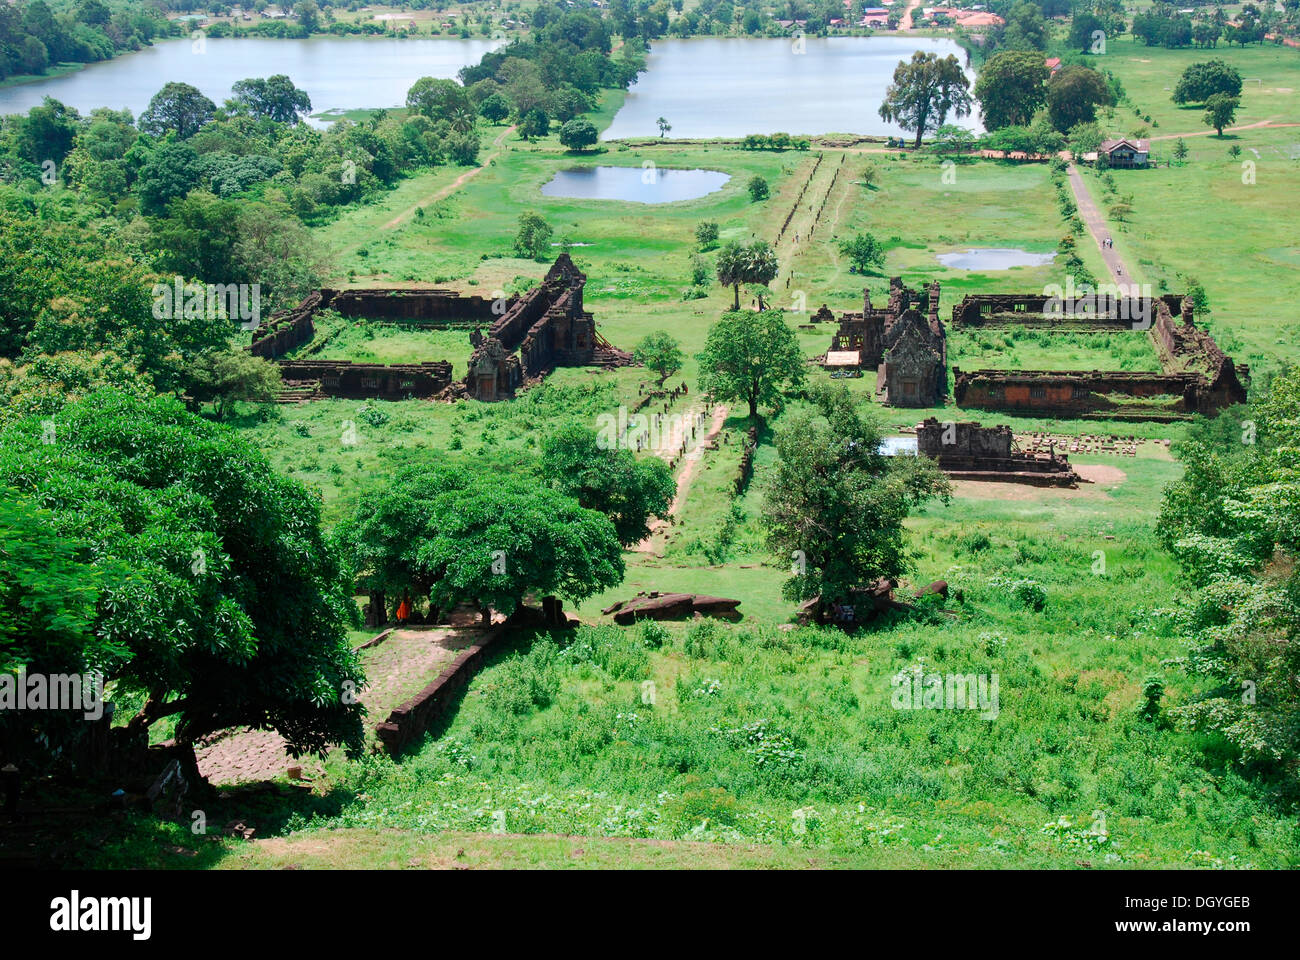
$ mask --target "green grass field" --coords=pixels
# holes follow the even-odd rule
[[[1297,294],[1296,271],[1300,256],[1294,216],[1300,170],[1300,57],[1295,49],[1271,46],[1201,50],[1164,50],[1121,39],[1111,42],[1099,65],[1115,71],[1132,101],[1153,118],[1149,136],[1201,133],[1185,138],[1189,152],[1184,164],[1147,170],[1113,171],[1118,193],[1133,195],[1133,212],[1124,223],[1111,222],[1115,245],[1139,279],[1162,291],[1184,290],[1188,276],[1204,285],[1213,313],[1206,324],[1226,351],[1260,371],[1276,367],[1279,356],[1294,355],[1296,343],[1290,300]],[[1170,101],[1171,90],[1188,64],[1213,58],[1226,60],[1246,78],[1235,125],[1242,126],[1267,122],[1286,126],[1205,135],[1201,107],[1181,107]],[[1110,132],[1128,134],[1135,125],[1147,126],[1122,107],[1116,110]],[[1162,162],[1172,158],[1173,138],[1152,141],[1153,156]],[[1095,171],[1084,173],[1095,199],[1102,201],[1105,193]],[[1228,149],[1236,145],[1241,156],[1229,158]]]
[[[1182,585],[1154,533],[1163,488],[1182,471],[1163,445],[1143,443],[1136,457],[1071,455],[1100,479],[1070,491],[957,484],[950,503],[929,502],[911,516],[912,587],[943,578],[956,590],[947,615],[906,617],[851,634],[792,626],[796,606],[781,595],[789,561],[764,548],[761,511],[775,456],[770,429],[760,437],[753,481],[741,497],[732,491],[745,421],[734,408],[725,426],[732,439],[701,459],[683,506],[652,552],[628,552],[625,582],[571,609],[587,626],[576,634],[517,636],[493,653],[451,717],[403,761],[329,759],[325,781],[261,811],[268,841],[250,846],[142,833],[142,840],[200,847],[199,858],[161,866],[657,866],[781,866],[1280,867],[1297,865],[1300,821],[1196,736],[1138,719],[1144,679],[1161,677],[1171,706],[1192,692],[1186,676],[1166,664],[1184,650],[1169,612]],[[965,293],[1038,290],[1062,279],[1056,266],[977,273],[943,267],[934,255],[980,245],[1051,252],[1065,232],[1046,165],[976,161],[947,167],[931,154],[829,149],[812,179],[816,153],[748,153],[714,144],[604,145],[594,153],[570,155],[552,137],[527,145],[497,126],[484,132],[483,169],[438,168],[316,231],[338,254],[338,285],[438,284],[477,293],[515,289],[547,268],[510,253],[518,213],[540,212],[588,276],[585,301],[608,340],[629,350],[645,333],[664,328],[683,344],[690,395],[671,406],[681,415],[697,406],[695,354],[733,294],[713,284],[702,297],[685,298],[696,223],[717,220],[723,239],[774,238],[806,181],[805,195],[781,244],[774,302],[796,327],[823,302],[835,311],[860,309],[863,286],[883,303],[890,274],[917,288],[939,279],[943,318]],[[1191,137],[1185,166],[1113,173],[1120,194],[1134,194],[1129,223],[1112,223],[1117,249],[1158,293],[1202,282],[1213,311],[1201,319],[1231,355],[1264,372],[1296,354],[1292,304],[1300,293],[1294,214],[1300,126]],[[512,463],[534,455],[548,430],[634,404],[650,377],[630,367],[609,373],[563,368],[509,404],[329,401],[279,408],[240,407],[232,421],[284,471],[321,491],[327,524],[346,517],[360,495],[400,469],[451,457]],[[1104,58],[1159,135],[1200,131],[1199,111],[1175,107],[1167,94],[1188,62],[1221,56],[1248,76],[1238,123],[1300,122],[1300,53],[1282,48],[1165,51],[1115,39]],[[950,330],[950,366],[1157,371],[1156,353],[1145,335]],[[732,176],[724,189],[697,200],[655,206],[544,197],[539,190],[559,168],[586,163],[716,169]],[[892,710],[890,677],[909,669],[999,674],[1002,700],[997,720],[965,712]],[[665,631],[612,628],[599,608],[642,590],[698,592],[741,599],[740,624],[674,623]],[[469,352],[464,336],[355,324],[336,330],[318,356],[363,360],[452,359],[459,376]],[[1178,441],[1184,426],[1018,418],[979,412],[980,422],[1067,434],[1108,433]],[[871,374],[846,382],[888,434],[926,418],[975,419],[951,404],[919,411],[874,407]],[[850,273],[837,241],[870,230],[888,248],[884,268],[866,276]],[[808,358],[828,349],[832,328],[796,331]],[[771,182],[771,199],[753,204],[744,185],[756,173]],[[1084,236],[1078,251],[1094,274],[1105,275],[1096,246]],[[1123,106],[1105,124],[1119,134],[1140,122]],[[1026,579],[1044,592],[1040,611],[1023,601]],[[1084,174],[1103,210],[1108,202],[1101,178]],[[601,103],[602,126],[622,102],[619,94]],[[1256,183],[1242,183],[1242,160],[1256,160]],[[866,162],[880,169],[874,189],[860,182]]]

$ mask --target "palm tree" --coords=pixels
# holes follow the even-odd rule
[[[716,265],[716,275],[719,282],[725,286],[734,286],[734,303],[733,310],[739,311],[739,285],[747,280],[746,270],[748,261],[746,249],[737,241],[730,241],[722,246],[717,256]]]
[[[744,250],[745,270],[745,282],[759,285],[760,289],[758,297],[760,311],[764,309],[763,292],[767,286],[776,276],[779,270],[779,263],[774,250],[766,241],[757,240]]]

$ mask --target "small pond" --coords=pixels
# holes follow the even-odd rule
[[[570,168],[560,171],[541,188],[542,195],[582,199],[617,200],[650,204],[659,204],[698,198],[721,189],[731,177],[727,174],[717,171],[698,169],[673,169],[611,166]]]
[[[914,456],[918,454],[918,441],[916,436],[894,436],[883,438],[878,449],[879,453],[886,456]]]
[[[975,248],[960,252],[954,252],[936,255],[936,259],[946,266],[957,269],[970,270],[1004,270],[1016,267],[1029,266],[1042,266],[1050,263],[1055,259],[1056,253],[1033,253],[1017,248]]]

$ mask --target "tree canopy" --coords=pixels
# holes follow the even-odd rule
[[[658,375],[658,381],[661,386],[671,376],[680,370],[684,360],[684,356],[676,339],[665,331],[659,330],[646,335],[636,346],[633,353],[634,360],[644,365]]]
[[[793,601],[820,597],[822,605],[848,603],[852,589],[869,585],[882,577],[897,578],[910,567],[903,523],[910,508],[934,496],[948,497],[947,479],[927,457],[886,457],[879,453],[881,434],[878,424],[859,415],[852,395],[846,387],[821,383],[810,390],[813,407],[792,412],[776,432],[777,465],[765,492],[764,512],[769,547],[794,560],[794,575],[784,583],[783,593]]]
[[[1047,86],[1047,105],[1052,124],[1060,133],[1065,133],[1078,124],[1096,120],[1096,107],[1112,103],[1112,93],[1104,76],[1091,68],[1076,64],[1064,67],[1052,77]]]
[[[973,91],[980,104],[984,126],[990,131],[1013,125],[1029,125],[1036,112],[1046,101],[1046,84],[1050,74],[1042,56],[1036,51],[1002,51],[991,56],[981,68]]]
[[[785,321],[781,310],[760,311],[737,311],[726,314],[709,330],[704,351],[698,357],[701,389],[717,401],[735,400],[746,402],[750,418],[757,417],[759,404],[772,404],[781,400],[782,391],[801,387],[806,377],[804,361],[797,338]]]
[[[1190,64],[1183,72],[1171,96],[1173,102],[1180,104],[1203,104],[1214,94],[1225,94],[1232,97],[1238,97],[1242,91],[1243,79],[1239,71],[1221,59]]]
[[[31,417],[8,426],[0,437],[0,488],[8,488],[41,513],[41,522],[75,549],[76,560],[107,575],[85,581],[77,596],[96,595],[92,629],[82,634],[82,662],[125,690],[147,696],[145,707],[131,722],[142,728],[164,716],[175,716],[177,741],[185,743],[211,731],[242,725],[279,731],[295,756],[337,744],[361,748],[360,706],[344,697],[347,689],[360,690],[363,680],[344,628],[356,616],[335,555],[320,532],[319,500],[296,482],[274,474],[261,453],[228,430],[186,412],[177,400],[162,397],[144,400],[105,388],[44,418]]]
[[[649,522],[652,517],[667,518],[676,488],[671,472],[660,457],[637,458],[630,450],[604,444],[596,432],[581,424],[568,424],[547,437],[543,444],[539,468],[543,480],[553,488],[573,498],[581,507],[607,515],[613,524],[620,543],[626,548],[638,543],[650,535]]]
[[[1195,696],[1174,712],[1189,729],[1209,734],[1228,747],[1231,761],[1244,769],[1278,780],[1292,796],[1300,789],[1300,677],[1300,574],[1294,561],[1300,549],[1300,374],[1291,367],[1273,380],[1267,395],[1246,413],[1233,409],[1194,429],[1175,452],[1186,468],[1183,476],[1166,489],[1157,531],[1182,568],[1193,591],[1180,610],[1180,626],[1193,642],[1189,655],[1179,663],[1203,684]]]
[[[169,80],[152,99],[139,121],[140,129],[155,136],[162,136],[169,132],[175,132],[182,140],[191,137],[215,117],[216,105],[193,85]]]
[[[296,125],[303,115],[311,111],[311,102],[307,93],[295,86],[287,75],[277,74],[265,79],[257,78],[242,80],[235,83],[232,88],[234,96],[230,102],[237,110],[245,110],[252,116],[290,125]]]
[[[509,473],[499,475],[454,465],[404,470],[389,487],[363,496],[352,517],[338,528],[338,542],[364,588],[428,598],[435,609],[446,612],[461,604],[512,613],[527,594],[554,595],[576,602],[620,583],[624,574],[624,563],[615,523],[602,513],[582,507],[572,497],[529,476]]]
[[[917,51],[910,60],[899,62],[879,109],[881,119],[897,123],[902,129],[915,131],[914,147],[919,148],[924,135],[944,125],[950,113],[957,117],[969,115],[972,103],[968,92],[969,82],[955,56],[951,55],[941,58],[936,54]]]

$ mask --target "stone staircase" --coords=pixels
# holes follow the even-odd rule
[[[321,398],[321,382],[318,378],[314,380],[284,380],[275,401],[280,404],[298,404]]]

